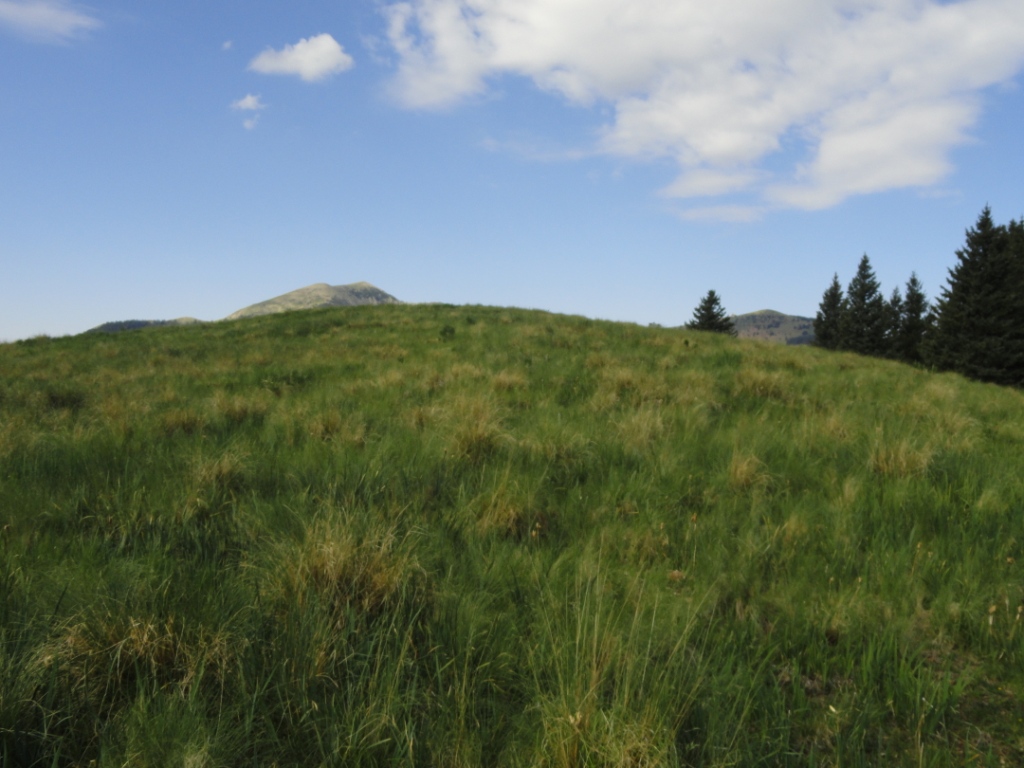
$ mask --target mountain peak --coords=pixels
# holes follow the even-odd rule
[[[234,312],[225,319],[230,320],[296,310],[332,306],[350,306],[401,303],[398,299],[367,282],[363,281],[350,284],[334,286],[324,283],[316,283],[249,306]]]

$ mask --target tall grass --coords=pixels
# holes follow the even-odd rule
[[[1024,401],[1020,393],[878,360],[520,310],[439,306],[338,308],[210,325],[14,343],[0,349],[0,766],[77,765],[940,766],[1024,764],[1022,545]]]

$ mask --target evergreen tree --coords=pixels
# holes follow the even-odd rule
[[[886,353],[886,322],[887,316],[885,302],[879,290],[879,284],[870,265],[869,257],[865,254],[860,261],[857,272],[846,290],[846,307],[841,317],[839,348],[866,355],[880,356]]]
[[[686,324],[687,329],[717,332],[736,336],[737,332],[733,321],[726,313],[722,306],[719,298],[714,290],[710,290],[695,309],[692,320]]]
[[[1024,251],[1024,225],[1012,221],[1008,227],[997,225],[992,220],[990,208],[986,205],[973,228],[967,230],[965,246],[956,252],[957,262],[950,270],[946,286],[936,304],[935,325],[926,345],[926,360],[940,369],[953,370],[975,379],[1019,386],[1024,385]]]
[[[813,322],[814,344],[827,349],[837,349],[840,342],[840,330],[841,318],[845,308],[845,301],[842,289],[838,279],[838,275],[834,274],[833,281],[824,293],[815,318]]]
[[[1001,384],[1024,388],[1024,221],[1011,220],[1006,229],[1006,245],[1000,256],[996,271],[999,276],[995,299],[996,307],[993,313],[993,321],[998,327],[998,344],[994,345],[993,374],[988,380]]]
[[[884,354],[888,357],[899,359],[898,348],[898,342],[904,306],[904,301],[899,288],[894,288],[889,300],[884,307],[885,322],[884,320],[885,331]]]
[[[899,320],[899,326],[894,343],[893,354],[895,358],[908,363],[922,363],[922,348],[929,323],[928,317],[929,311],[928,303],[921,284],[914,272],[907,283]]]

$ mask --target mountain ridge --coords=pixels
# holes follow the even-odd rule
[[[335,306],[353,306],[404,303],[365,280],[355,283],[333,286],[326,283],[315,283],[248,306],[234,312],[221,320],[232,320],[296,310]],[[151,327],[159,327],[209,322],[190,317],[182,317],[172,320],[141,320],[137,319],[107,322],[86,331],[86,333],[114,333]]]

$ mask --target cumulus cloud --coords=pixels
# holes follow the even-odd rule
[[[936,184],[950,171],[949,150],[967,139],[979,116],[982,90],[1013,78],[1024,65],[1024,1],[1011,0],[718,0],[412,0],[386,5],[389,41],[399,57],[393,95],[410,108],[442,108],[486,91],[492,81],[505,74],[529,78],[539,87],[578,105],[610,104],[614,117],[606,124],[596,149],[610,154],[636,158],[672,158],[679,175],[663,192],[678,198],[739,197],[739,204],[708,208],[734,219],[768,207],[825,208],[853,195]]]
[[[254,58],[249,65],[250,70],[265,74],[277,74],[296,75],[308,82],[316,81],[345,71],[353,67],[353,60],[330,34],[322,34],[308,38],[304,38],[294,45],[286,45],[282,50],[267,49]]]
[[[0,26],[8,27],[27,37],[49,41],[65,41],[100,26],[100,21],[64,0],[0,0]]]

